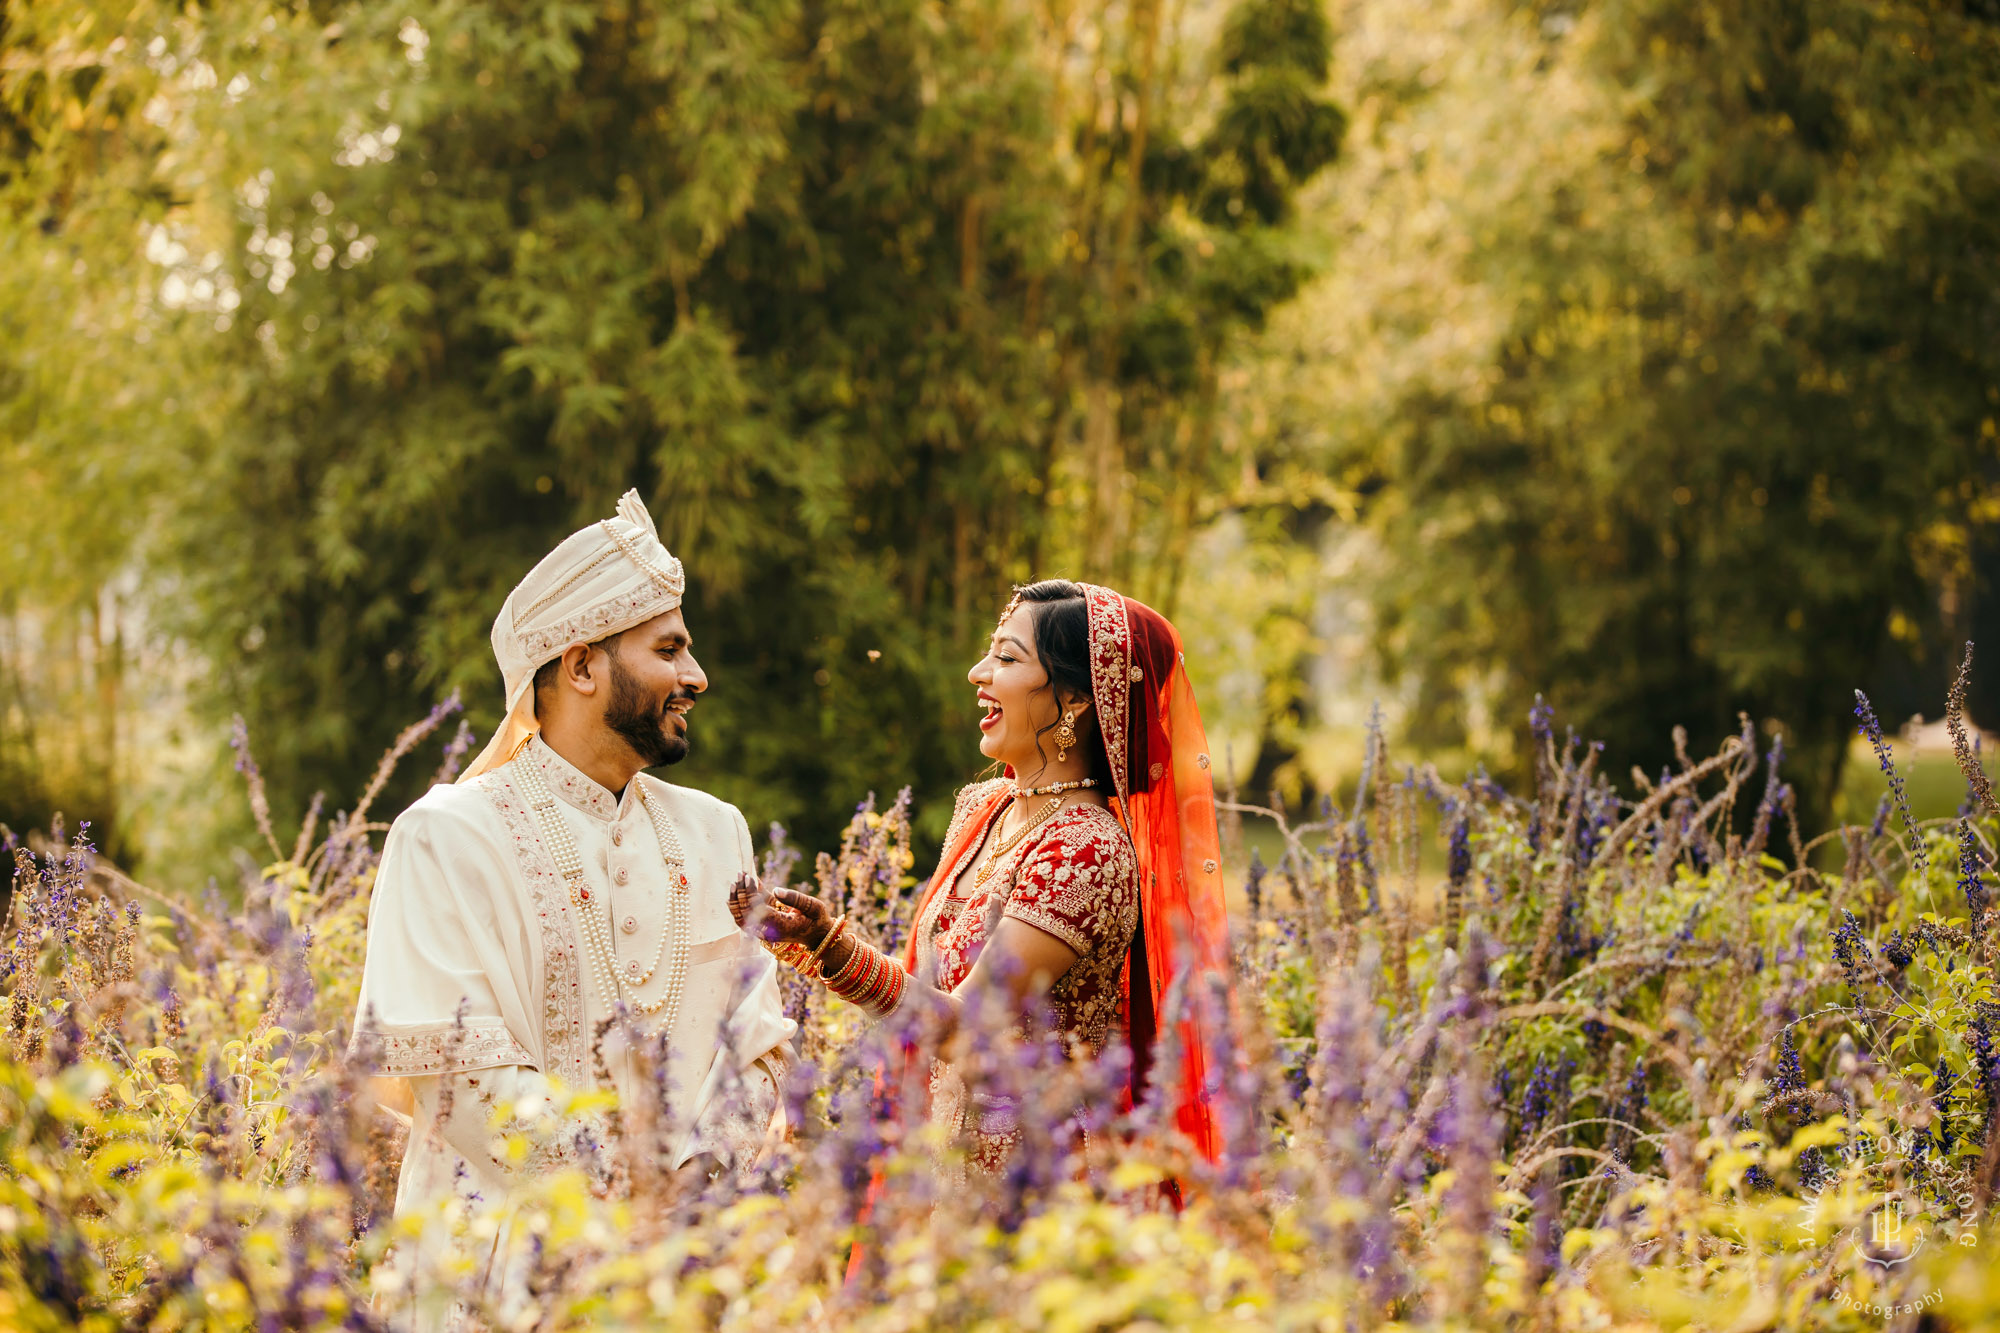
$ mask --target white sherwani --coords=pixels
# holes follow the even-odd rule
[[[442,1197],[504,1201],[519,1174],[588,1154],[602,1123],[587,1126],[522,1165],[505,1166],[493,1156],[492,1113],[547,1103],[552,1078],[569,1088],[599,1086],[598,1054],[624,1108],[641,1105],[641,1062],[614,1030],[594,1054],[599,1027],[613,1016],[556,861],[519,780],[517,765],[535,764],[579,853],[588,895],[581,910],[597,912],[622,978],[633,963],[652,974],[631,996],[641,1006],[657,1000],[671,977],[670,896],[676,889],[637,784],[673,823],[687,862],[690,952],[685,987],[665,1066],[666,1140],[674,1167],[705,1150],[730,1163],[753,1154],[779,1104],[774,1091],[796,1025],[783,1014],[774,959],[734,925],[726,898],[738,875],[755,871],[750,834],[739,810],[708,795],[639,775],[618,799],[535,737],[516,760],[459,786],[436,785],[393,823],[374,885],[355,1046],[372,1046],[381,1076],[406,1079],[414,1099],[413,1126],[401,1170],[395,1213],[434,1211]],[[637,1020],[646,1033],[660,1022],[656,1015]]]

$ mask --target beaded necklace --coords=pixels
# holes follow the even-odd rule
[[[609,918],[592,907],[592,893],[583,883],[584,871],[572,836],[555,807],[556,799],[533,761],[514,765],[516,778],[541,824],[550,851],[564,879],[597,987],[607,1006],[614,1009],[622,1003],[639,1015],[649,1016],[665,1011],[654,1034],[671,1033],[677,1020],[689,965],[689,884],[685,869],[685,856],[673,824],[653,802],[642,783],[637,793],[653,824],[675,891],[669,896],[669,924],[662,932],[660,948],[652,966],[642,972],[636,959],[628,962],[622,978],[616,965],[616,952],[606,922]],[[635,992],[658,969],[670,933],[675,942],[662,995],[650,1002],[639,1002]]]
[[[1094,788],[1097,784],[1096,778],[1086,778],[1032,787],[1015,787],[1014,792],[1017,797],[1024,798],[1039,795],[1058,794],[1077,789]]]

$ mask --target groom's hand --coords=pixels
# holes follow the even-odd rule
[[[768,910],[767,898],[760,883],[752,874],[744,873],[733,884],[728,900],[731,913],[735,923],[739,929],[748,928],[752,920]]]

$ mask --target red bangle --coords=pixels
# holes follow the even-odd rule
[[[852,941],[854,954],[836,977],[827,984],[837,997],[852,1002],[873,970],[875,950],[860,940]]]
[[[850,1001],[865,1008],[869,997],[879,978],[881,967],[881,956],[876,952],[871,950],[866,971],[857,981],[849,996]]]
[[[866,985],[861,992],[857,1002],[865,1009],[872,1009],[879,997],[887,982],[887,974],[893,965],[883,956],[878,953],[871,961],[873,966]]]
[[[827,984],[836,996],[879,1018],[895,1010],[903,994],[909,976],[901,965],[873,946],[855,939],[851,944],[856,953]]]
[[[897,1010],[905,990],[909,975],[901,966],[893,967],[887,994],[879,1008],[878,1017],[884,1017]]]
[[[836,995],[844,997],[843,991],[852,985],[866,963],[866,957],[872,951],[861,939],[850,940],[851,949],[850,958],[832,978],[824,978],[826,986]]]

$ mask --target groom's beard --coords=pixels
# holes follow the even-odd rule
[[[692,701],[693,695],[681,690],[657,702],[646,695],[636,678],[622,667],[614,653],[610,655],[610,697],[604,719],[607,726],[623,738],[648,768],[675,764],[685,758],[689,749],[687,739],[669,730],[665,704],[675,700]]]

